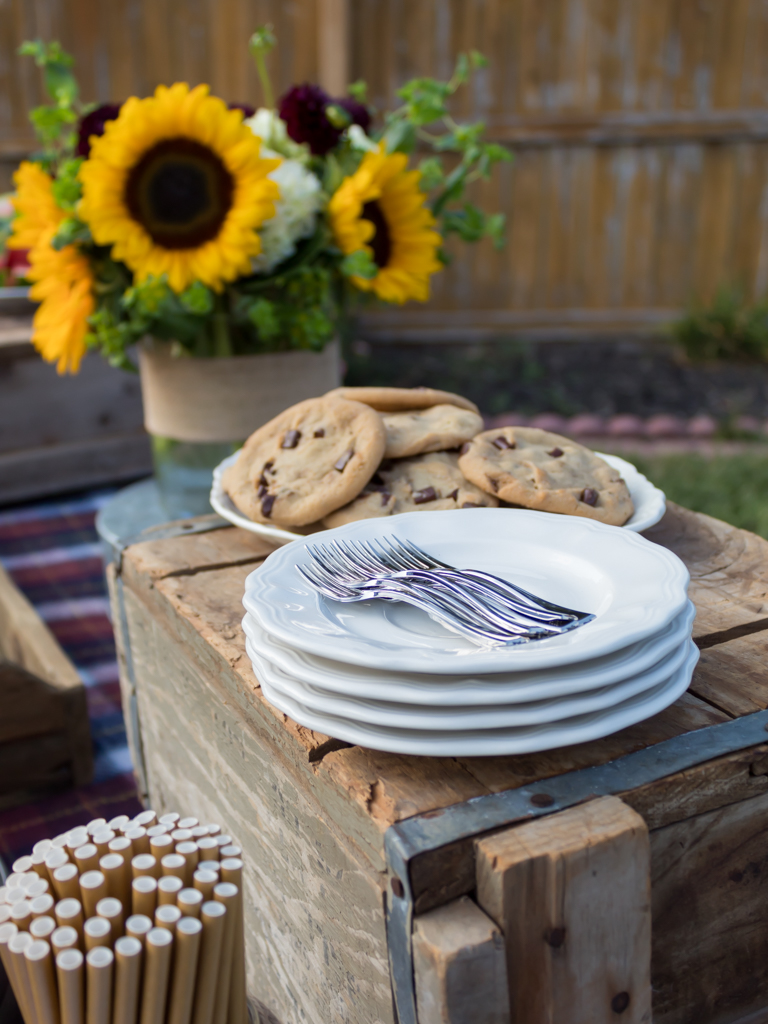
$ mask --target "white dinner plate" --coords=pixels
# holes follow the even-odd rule
[[[674,702],[688,687],[699,653],[695,645],[689,640],[688,656],[678,671],[668,680],[611,708],[552,723],[504,729],[447,732],[394,729],[312,711],[269,683],[262,682],[262,691],[270,702],[297,723],[351,744],[394,753],[430,756],[493,756],[525,754],[585,742],[606,736],[655,715]]]
[[[665,511],[665,495],[630,463],[614,455],[596,453],[614,468],[620,471],[630,492],[635,509],[634,515],[621,527],[638,533],[660,521]],[[211,505],[218,514],[240,528],[286,543],[301,538],[304,534],[255,522],[240,512],[222,487],[221,478],[224,470],[235,462],[239,453],[226,457],[214,471],[210,500]]]
[[[688,642],[695,614],[695,608],[689,600],[683,612],[658,634],[604,657],[559,668],[528,672],[499,673],[467,678],[460,676],[406,673],[348,665],[302,652],[282,643],[262,629],[247,612],[242,622],[243,630],[257,653],[289,674],[330,694],[409,704],[445,707],[478,707],[516,704],[573,695],[616,683],[643,673]]]
[[[593,620],[564,634],[522,644],[483,648],[450,631],[410,604],[377,600],[347,604],[323,598],[305,582],[295,566],[311,561],[307,548],[322,541],[311,537],[277,549],[246,579],[243,603],[262,628],[289,646],[332,660],[395,671],[459,674],[519,671],[561,666],[606,655],[660,632],[687,606],[688,569],[675,554],[635,533],[587,519],[512,509],[469,509],[452,511],[410,513],[390,518],[358,521],[327,532],[321,539],[369,541],[392,537],[405,538],[450,565],[488,571],[520,585],[543,598],[595,615]]]
[[[363,697],[341,697],[307,684],[271,662],[256,650],[252,642],[247,639],[246,649],[258,680],[285,694],[309,710],[383,727],[410,730],[461,732],[543,724],[575,717],[619,705],[628,699],[668,681],[682,666],[689,652],[689,640],[685,640],[677,649],[646,672],[617,683],[570,696],[521,704],[474,707],[439,707],[371,700]]]

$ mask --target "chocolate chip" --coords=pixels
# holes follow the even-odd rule
[[[460,449],[460,454],[466,454],[470,450],[471,446],[471,442],[465,442]]]
[[[383,459],[379,466],[378,472],[386,472],[392,469],[394,463],[392,459]]]
[[[271,470],[274,464],[274,460],[270,460],[265,463],[263,469],[265,472]]]
[[[371,477],[371,482],[377,485],[384,485],[385,483],[384,479],[383,479],[378,471],[374,473],[372,479]]]
[[[264,474],[265,473],[262,473],[258,481],[259,485],[267,487],[268,483],[268,482]]]
[[[391,497],[391,493],[385,490],[381,490],[381,503],[383,507],[387,505]]]
[[[280,448],[287,449],[291,449],[297,447],[301,435],[300,431],[294,429],[287,431]]]
[[[500,450],[511,449],[516,448],[515,442],[510,442],[507,438],[501,435],[492,440],[492,444]]]
[[[413,493],[413,498],[414,504],[421,504],[430,502],[436,500],[438,497],[437,493],[433,487],[429,486],[419,491]]]
[[[448,499],[449,498],[453,500],[456,500],[458,496],[459,490],[457,487],[455,490],[448,495]]]
[[[349,449],[340,457],[334,465],[334,467],[337,471],[342,472],[354,454],[354,449]]]
[[[495,493],[498,493],[499,487],[499,482],[497,479],[486,476],[486,479],[489,485]]]
[[[465,501],[467,502],[462,503],[461,507],[462,509],[469,508],[479,508],[483,506],[473,502]]]
[[[595,506],[598,500],[599,494],[597,490],[590,488],[585,488],[582,493],[581,497],[581,501],[586,504],[591,506]]]
[[[267,494],[263,498],[261,504],[261,511],[265,518],[269,518],[276,499],[276,496]]]
[[[267,485],[261,481],[257,490],[257,498],[263,498],[267,493]]]
[[[549,456],[555,458],[561,457],[564,453],[559,447],[555,447],[550,451],[548,453]]]
[[[315,430],[313,436],[316,438],[320,438],[325,436],[325,432],[323,428],[318,428],[320,429]]]

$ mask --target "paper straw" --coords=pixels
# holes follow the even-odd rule
[[[227,858],[221,861],[221,873],[222,881],[236,885],[238,889],[237,902],[237,922],[235,926],[235,936],[230,988],[230,996],[227,1016],[228,1024],[247,1024],[247,1014],[245,968],[245,955],[243,913],[242,860],[238,858]]]
[[[41,880],[35,871],[30,871],[19,875],[19,884],[27,893],[31,887],[39,884]]]
[[[51,877],[55,869],[69,862],[69,856],[66,850],[58,848],[50,850],[45,857],[45,864]]]
[[[111,926],[109,921],[103,918],[94,916],[85,921],[83,928],[84,934],[84,940],[86,951],[99,947],[104,947],[111,948]]]
[[[78,945],[82,950],[83,946],[83,922],[82,907],[80,901],[75,898],[65,898],[57,903],[54,909],[57,922],[60,927],[66,925],[74,928],[78,932],[79,940]]]
[[[102,817],[91,820],[85,827],[89,835],[93,836],[96,832],[101,831],[107,826],[107,820]]]
[[[180,855],[184,856],[186,863],[186,868],[185,881],[187,885],[191,885],[193,875],[200,857],[196,842],[186,841],[185,842],[177,843],[175,852]]]
[[[195,998],[192,1017],[192,1024],[211,1024],[216,996],[216,987],[218,979],[227,909],[221,902],[209,901],[204,903],[201,909],[201,919],[203,930],[199,964],[195,989]]]
[[[56,957],[56,970],[58,985],[61,1019],[61,1024],[84,1024],[84,991],[85,985],[84,956],[78,949],[68,949],[59,953]]]
[[[116,963],[113,1024],[136,1024],[138,1013],[140,990],[140,981],[143,947],[139,940],[131,936],[123,936],[115,944],[115,957]]]
[[[176,946],[168,1011],[166,1024],[189,1024],[194,996],[195,980],[203,927],[200,921],[191,917],[182,917],[176,928]]]
[[[86,958],[86,1024],[110,1024],[111,1014],[113,967],[114,963],[114,953],[106,947],[97,947],[88,952]]]
[[[190,829],[184,829],[178,828],[170,833],[171,837],[175,843],[183,842],[192,840],[192,833]]]
[[[26,900],[26,892],[22,886],[14,884],[6,886],[6,904],[11,905]]]
[[[37,1024],[36,1015],[29,976],[26,965],[25,951],[34,941],[28,932],[18,932],[7,942],[7,949],[11,959],[12,967],[11,972],[15,982],[14,990],[21,1012],[26,1024]]]
[[[177,900],[177,905],[185,916],[191,916],[197,918],[200,916],[200,909],[203,902],[203,896],[198,890],[191,888],[184,888],[178,893]]]
[[[211,871],[197,869],[194,874],[193,879],[193,887],[201,892],[205,900],[211,900],[213,897],[213,891],[214,887],[219,881],[218,873]]]
[[[233,841],[231,836],[227,834],[222,833],[215,836],[218,846],[226,846],[232,844]]]
[[[219,861],[222,855],[219,851],[221,849],[214,836],[205,836],[197,840],[197,845],[201,859],[214,860]]]
[[[48,880],[36,875],[37,881],[25,887],[27,896],[30,901],[52,890],[52,888]]]
[[[152,810],[147,810],[137,815],[133,820],[136,827],[142,827],[146,828],[152,825],[157,819],[156,813]]]
[[[32,859],[30,855],[25,855],[20,857],[12,864],[12,873],[24,874],[32,870]]]
[[[105,877],[100,870],[92,870],[81,875],[79,880],[81,895],[81,901],[83,905],[85,917],[90,918],[96,916],[96,906],[99,901],[107,896],[107,885]]]
[[[190,829],[200,824],[197,818],[191,816],[183,818],[178,821],[178,827],[184,829]]]
[[[18,927],[10,921],[4,924],[0,924],[0,960],[10,983],[13,988],[16,995],[20,1010],[21,1010],[21,999],[19,993],[19,984],[16,980],[14,959],[8,949],[8,944],[18,933]]]
[[[198,862],[198,870],[213,871],[218,877],[220,873],[220,862],[217,860],[202,860]]]
[[[221,902],[227,909],[221,959],[217,983],[213,1017],[213,1024],[226,1024],[231,990],[231,978],[237,926],[238,920],[238,901],[239,891],[237,886],[231,883],[221,882],[214,887],[214,898],[217,902]]]
[[[32,848],[32,855],[40,855],[44,856],[52,849],[52,843],[50,839],[44,839],[35,843]]]
[[[208,835],[206,826],[201,825],[197,825],[190,829],[192,835],[192,839],[196,841]]]
[[[173,826],[179,819],[179,814],[174,812],[170,812],[161,816],[159,819],[159,823],[164,825]]]
[[[0,904],[0,925],[4,924],[10,920],[11,911],[11,907],[6,904]]]
[[[139,940],[143,946],[145,937],[148,932],[153,926],[153,922],[151,918],[145,915],[138,915],[133,915],[127,919],[125,924],[126,934]]]
[[[79,936],[77,930],[69,926],[60,926],[51,935],[51,943],[54,955],[65,950],[77,947],[79,943]]]
[[[57,927],[55,919],[47,915],[43,915],[32,920],[29,927],[30,934],[35,940],[42,939],[48,940]]]
[[[147,833],[150,839],[150,844],[152,839],[161,835],[170,833],[172,826],[165,824],[158,823],[148,828]]]
[[[109,844],[109,851],[122,854],[128,862],[133,854],[132,853],[132,845],[131,840],[124,835],[117,835],[115,839],[111,840]]]
[[[174,851],[174,843],[169,834],[161,834],[149,838],[150,848],[150,853],[156,858],[158,865],[162,857],[171,853]]]
[[[182,879],[172,875],[168,875],[161,878],[157,884],[158,906],[167,905],[175,905],[178,893],[184,886]]]
[[[54,962],[49,943],[43,939],[33,941],[27,948],[24,954],[26,961],[38,1024],[59,1024],[59,1006]]]
[[[221,833],[221,825],[214,823],[210,823],[206,825],[207,832],[211,836],[215,836]]]
[[[182,855],[174,853],[164,855],[161,861],[161,870],[164,876],[169,875],[173,875],[183,880],[186,875],[186,860]]]
[[[155,927],[148,932],[145,942],[145,962],[140,1015],[140,1024],[163,1024],[167,999],[173,941],[173,934],[165,927]]]
[[[112,897],[107,897],[100,900],[96,906],[96,914],[110,923],[111,933],[111,938],[113,943],[123,934],[124,926],[124,915],[123,906],[120,900]]]
[[[123,814],[112,818],[107,824],[110,829],[117,832],[121,830],[130,820],[127,815]]]
[[[53,886],[57,899],[75,898],[79,900],[80,892],[78,877],[78,867],[73,863],[67,863],[54,870],[52,876]]]
[[[157,880],[150,875],[135,877],[132,883],[132,914],[153,917],[157,902]]]
[[[99,869],[105,877],[108,896],[120,900],[124,905],[128,904],[130,897],[130,885],[131,879],[130,868],[123,856],[118,853],[110,853],[100,858]]]
[[[132,848],[133,856],[149,853],[149,840],[143,827],[134,827],[124,832],[124,837],[130,840]]]
[[[159,863],[155,857],[150,853],[134,856],[131,861],[131,869],[133,878],[144,876],[150,876],[156,878],[161,877],[161,868]]]
[[[173,934],[175,934],[176,926],[182,915],[180,909],[174,905],[169,904],[158,906],[155,912],[154,921],[156,927],[160,927],[168,929]]]
[[[96,833],[92,837],[92,843],[96,846],[99,856],[102,857],[109,853],[109,843],[118,837],[112,829],[106,829]]]
[[[53,849],[58,848],[64,848],[69,837],[69,832],[65,832],[54,837],[51,841],[51,846]]]
[[[74,852],[73,860],[81,873],[94,870],[98,870],[99,852],[96,846],[92,843],[88,843],[78,847]]]
[[[5,896],[7,888],[6,884],[5,885],[0,886],[0,905],[4,905],[6,901],[5,900]]]
[[[26,900],[22,900],[13,904],[11,908],[10,920],[18,926],[20,932],[26,931],[32,919],[31,908],[30,902]]]
[[[46,854],[40,853],[34,853],[31,856],[33,862],[32,869],[40,878],[50,882],[50,876],[45,862]]]
[[[220,847],[220,859],[237,858],[242,857],[242,848],[234,844],[231,844],[226,846]]]
[[[55,903],[54,897],[49,892],[37,897],[30,902],[30,906],[33,919],[46,915],[50,915]]]
[[[89,845],[87,832],[78,833],[74,830],[71,831],[66,841],[65,848],[72,857],[75,850],[84,845]]]

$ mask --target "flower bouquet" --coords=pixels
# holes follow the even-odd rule
[[[356,309],[366,302],[427,301],[431,277],[446,264],[445,238],[502,241],[503,216],[485,213],[463,198],[468,183],[489,176],[494,163],[510,158],[506,149],[483,140],[483,124],[458,125],[448,111],[451,97],[485,61],[478,53],[460,56],[450,82],[416,78],[397,91],[401,104],[381,117],[367,104],[365,83],[351,85],[348,97],[332,99],[318,85],[295,85],[275,104],[266,61],[275,41],[268,26],[254,34],[250,44],[262,85],[265,105],[256,111],[212,97],[207,86],[160,85],[153,96],[95,108],[81,104],[71,59],[57,43],[27,43],[20,49],[41,67],[52,102],[30,114],[43,148],[16,171],[15,217],[9,247],[28,250],[31,297],[40,303],[34,319],[33,344],[63,372],[76,372],[87,349],[97,349],[115,366],[135,370],[133,352],[138,344],[147,428],[157,438],[156,453],[168,453],[170,441],[214,445],[202,455],[209,468],[222,457],[221,446],[238,442],[282,408],[339,383],[338,337],[345,338]]]

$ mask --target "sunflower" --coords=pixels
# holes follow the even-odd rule
[[[152,98],[127,100],[116,120],[107,123],[104,136],[93,140],[90,156],[79,172],[85,190],[79,211],[98,244],[111,246],[113,259],[125,262],[139,280],[166,273],[170,286],[178,293],[197,280],[219,291],[225,282],[250,272],[250,260],[260,252],[260,239],[255,229],[274,214],[274,201],[279,198],[279,187],[266,177],[280,162],[260,158],[260,141],[244,123],[241,110],[230,110],[202,84],[191,90],[184,82],[169,87],[159,86]]]
[[[435,219],[426,206],[426,199],[419,187],[420,171],[406,171],[407,156],[400,153],[387,154],[381,151],[367,153],[356,172],[345,179],[329,203],[329,215],[336,242],[346,255],[364,249],[371,255],[379,270],[371,280],[353,276],[353,283],[362,290],[373,290],[382,300],[401,304],[410,299],[425,301],[429,298],[429,276],[443,267],[435,255],[443,239],[434,229]]]
[[[32,299],[41,303],[35,314],[33,322],[33,343],[47,361],[56,362],[58,373],[77,372],[86,349],[85,338],[88,328],[87,320],[95,307],[92,288],[93,278],[89,262],[72,244],[58,251],[52,247],[51,241],[66,214],[57,204],[52,193],[52,180],[39,165],[24,161],[14,176],[17,192],[14,202],[17,214],[8,247],[14,249],[29,249],[30,270],[27,276],[34,283],[29,293]]]

